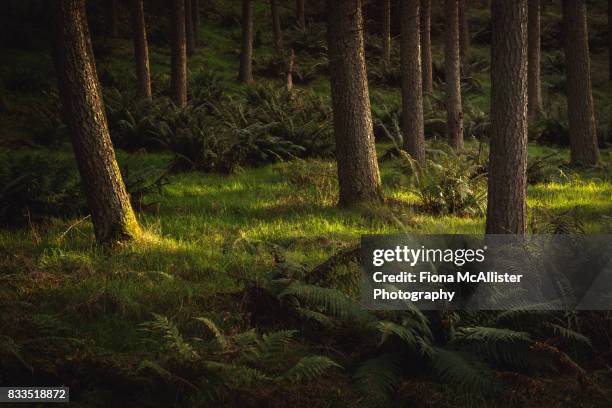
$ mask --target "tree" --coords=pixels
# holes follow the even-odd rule
[[[445,69],[447,120],[447,134],[450,145],[456,148],[463,148],[463,119],[461,93],[459,27],[458,4],[460,0],[445,0],[446,21],[445,44]]]
[[[132,32],[134,47],[134,54],[135,58],[138,93],[139,97],[145,99],[151,99],[152,95],[147,38],[146,33],[146,27],[143,6],[143,0],[130,0],[132,27]]]
[[[562,0],[565,37],[565,56],[567,75],[567,99],[569,123],[571,163],[575,165],[593,165],[598,163],[599,159],[591,84],[590,64],[586,15],[586,6],[584,0]]]
[[[280,56],[282,56],[284,52],[283,49],[283,43],[279,12],[278,7],[278,0],[270,0],[272,23],[274,42],[276,53]]]
[[[303,30],[306,28],[305,7],[305,0],[296,0],[296,19],[298,28]]]
[[[108,31],[111,37],[116,38],[118,35],[118,24],[117,17],[118,19],[117,6],[117,0],[107,0],[107,11]]]
[[[431,94],[433,90],[433,75],[432,62],[431,39],[430,33],[431,31],[431,0],[421,0],[420,20],[421,40],[422,79],[423,94]]]
[[[201,24],[200,11],[200,7],[199,0],[191,0],[192,4],[192,17],[193,21],[194,41],[194,47],[199,47],[200,29]]]
[[[172,0],[171,23],[171,96],[175,104],[180,107],[186,106],[187,102],[187,67],[186,44],[185,17],[185,0]]]
[[[389,67],[390,63],[391,53],[391,0],[383,0],[382,17],[382,38],[383,58],[383,62],[385,67]]]
[[[191,0],[184,0],[185,6],[185,27],[186,37],[187,55],[192,56],[194,51],[195,45],[195,39],[193,22],[192,5]]]
[[[240,58],[239,77],[241,81],[249,83],[253,82],[252,67],[253,35],[253,12],[251,0],[242,0],[242,37]]]
[[[459,14],[460,45],[460,49],[461,57],[462,61],[466,61],[470,46],[471,38],[469,28],[469,23],[467,17],[467,0],[459,0],[458,10]]]
[[[608,0],[608,42],[609,64],[609,79],[612,80],[612,0]]]
[[[528,67],[527,0],[495,0],[491,2],[492,36],[491,81],[491,123],[487,214],[486,221],[486,234],[524,234],[526,230],[526,178],[528,133],[527,120],[527,73]]]
[[[533,118],[538,116],[542,111],[542,99],[540,71],[540,0],[528,0],[528,59],[528,100],[529,116]]]
[[[382,193],[374,140],[369,94],[366,71],[363,33],[362,0],[337,0],[327,2],[327,29],[328,49],[334,128],[340,194],[339,205],[349,206],[362,202],[382,200]]]
[[[425,158],[424,133],[423,104],[422,79],[420,52],[419,4],[420,0],[400,0],[401,32],[401,42],[400,46],[401,58],[402,108],[402,121],[404,140],[404,148],[416,161],[423,162]]]
[[[109,133],[100,86],[97,75],[85,12],[85,0],[54,0],[51,4],[53,16],[54,59],[62,105],[69,125],[72,143],[78,167],[83,184],[97,240],[101,243],[114,243],[134,239],[139,235],[140,229],[131,205],[116,159]]]

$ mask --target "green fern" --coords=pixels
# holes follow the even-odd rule
[[[439,376],[441,382],[447,382],[455,386],[464,391],[477,393],[483,395],[489,395],[499,390],[499,385],[495,380],[493,372],[484,364],[479,360],[469,354],[442,348],[435,348],[432,361],[434,370]]]
[[[163,346],[168,350],[173,351],[178,358],[182,360],[190,360],[198,358],[198,354],[189,343],[184,340],[176,325],[170,321],[167,317],[153,313],[154,320],[142,323],[141,326],[143,331],[161,335],[163,340]]]
[[[343,368],[337,363],[328,357],[322,356],[307,356],[301,358],[295,365],[280,377],[280,381],[285,381],[291,383],[296,383],[306,381],[310,381],[321,377],[331,369],[336,368]]]
[[[365,361],[359,365],[353,376],[357,390],[364,398],[365,405],[378,406],[388,406],[391,398],[401,380],[401,370],[398,364],[400,360],[400,355],[395,353],[391,353],[378,356]]]

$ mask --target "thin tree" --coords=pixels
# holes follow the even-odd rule
[[[249,83],[253,82],[252,67],[253,37],[253,9],[251,0],[242,0],[242,35],[240,59],[239,78],[241,81]]]
[[[191,0],[184,0],[185,4],[185,27],[186,37],[187,55],[192,56],[195,48],[195,39],[193,21],[192,8],[192,4]]]
[[[363,33],[362,0],[337,0],[327,2],[327,27],[328,49],[334,128],[339,185],[339,206],[349,206],[362,202],[382,200],[381,184],[374,142],[373,128],[366,70]]]
[[[419,14],[420,0],[400,0],[401,34],[401,41],[400,45],[401,59],[402,107],[402,122],[404,141],[404,148],[416,161],[423,162],[425,158],[423,109],[422,74],[421,70]]]
[[[470,47],[471,39],[469,27],[469,22],[467,16],[467,0],[459,0],[459,6],[458,10],[459,14],[460,45],[461,58],[464,63],[467,59]]]
[[[296,19],[297,25],[299,29],[303,30],[306,28],[305,7],[305,0],[296,0]]]
[[[280,56],[284,55],[282,32],[280,20],[278,4],[278,0],[270,0],[273,33],[274,43],[276,53]]]
[[[118,23],[117,0],[107,0],[107,13],[108,31],[110,36],[114,38],[118,36]]]
[[[389,67],[390,63],[391,55],[391,0],[383,0],[382,17],[382,41],[383,59],[383,63],[385,67]]]
[[[201,21],[200,12],[200,5],[199,0],[191,0],[192,4],[193,32],[194,30],[194,45],[196,48],[199,46],[200,34]]]
[[[528,132],[527,123],[527,71],[528,57],[527,0],[495,0],[491,2],[492,36],[491,81],[491,124],[487,215],[486,220],[486,234],[524,234],[526,230],[526,177]]]
[[[171,95],[172,99],[177,106],[182,107],[186,106],[187,102],[187,66],[186,43],[185,14],[185,0],[172,0],[171,9]]]
[[[432,94],[433,88],[433,75],[432,62],[431,39],[431,0],[421,0],[420,20],[421,42],[422,77],[423,94]]]
[[[584,0],[562,0],[565,37],[565,56],[567,75],[567,99],[569,124],[571,163],[575,165],[593,165],[598,163],[599,158],[591,83],[590,63],[586,14],[586,5]]]
[[[540,45],[540,0],[528,0],[528,53],[529,57],[528,66],[528,106],[529,116],[533,118],[537,117],[542,111],[542,96],[540,70],[540,60],[541,56]]]
[[[612,0],[608,0],[607,16],[608,20],[608,44],[609,64],[609,79],[612,80]]]
[[[137,82],[137,88],[139,97],[143,99],[151,99],[152,95],[151,86],[151,81],[147,40],[145,19],[143,7],[143,0],[130,0],[130,6],[132,26],[132,32],[133,40]]]
[[[445,0],[446,21],[445,44],[445,71],[446,93],[447,121],[447,133],[449,144],[453,147],[458,149],[463,147],[463,120],[461,90],[459,28],[459,17],[458,12],[459,0]]]
[[[100,86],[97,75],[85,10],[85,0],[52,0],[51,4],[53,16],[54,59],[62,105],[69,125],[72,143],[94,228],[95,236],[99,243],[115,243],[135,239],[141,232],[131,205],[115,156],[109,133]]]

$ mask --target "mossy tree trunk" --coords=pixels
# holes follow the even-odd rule
[[[339,206],[351,206],[362,202],[379,201],[383,198],[374,140],[368,85],[366,71],[363,33],[362,0],[338,0],[327,2],[327,32],[334,129],[340,193]]]
[[[431,39],[431,0],[421,0],[420,21],[421,43],[422,78],[423,93],[427,95],[431,94],[433,90],[433,75],[432,62]]]
[[[271,14],[272,20],[272,24],[274,43],[275,50],[278,56],[283,56],[284,52],[282,33],[278,4],[278,0],[270,0]]]
[[[131,205],[115,156],[109,133],[100,86],[97,75],[86,17],[84,0],[53,0],[51,4],[53,13],[54,62],[57,74],[61,100],[70,130],[72,143],[77,163],[82,180],[97,240],[101,243],[115,243],[134,239],[139,235],[140,229]]]
[[[251,0],[242,0],[242,35],[240,59],[239,78],[241,81],[249,83],[253,82],[252,67],[253,39],[253,9]]]
[[[586,6],[584,0],[562,0],[565,38],[565,56],[567,75],[567,97],[569,124],[571,161],[572,165],[593,165],[598,163],[599,159],[593,101],[591,86],[590,59],[589,54]]]
[[[529,56],[528,67],[528,109],[530,117],[535,118],[542,112],[542,93],[541,88],[540,65],[541,54],[540,45],[540,0],[528,0],[528,52]]]
[[[463,147],[463,120],[461,90],[461,74],[459,28],[459,16],[458,12],[459,0],[445,0],[446,23],[445,36],[445,71],[446,93],[447,123],[447,135],[449,143],[452,147],[459,149]]]
[[[388,68],[390,64],[391,54],[391,0],[383,0],[382,17],[382,40],[383,62],[384,66]]]
[[[172,0],[171,7],[171,95],[172,99],[177,106],[182,107],[186,106],[187,102],[187,65],[186,42],[185,13],[185,0]]]
[[[151,86],[151,81],[148,50],[148,45],[146,33],[146,26],[143,5],[143,0],[130,0],[131,12],[132,32],[134,47],[134,51],[138,92],[139,97],[143,99],[151,99],[152,95]]]
[[[493,0],[492,11],[491,108],[491,124],[487,215],[486,220],[486,234],[524,234],[526,230],[526,178],[528,133],[527,122],[528,31],[527,26],[527,0]]]
[[[421,68],[419,16],[420,0],[400,0],[401,36],[400,50],[401,54],[402,110],[402,122],[404,141],[404,148],[416,161],[423,162],[425,158],[424,131],[422,76]]]

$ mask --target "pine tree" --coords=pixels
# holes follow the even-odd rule
[[[242,0],[242,37],[240,58],[239,79],[244,82],[250,83],[253,82],[252,67],[253,37],[253,9],[251,0]]]
[[[446,19],[445,64],[445,70],[447,117],[447,132],[449,144],[455,148],[459,149],[463,147],[463,119],[461,93],[460,56],[459,25],[459,16],[458,12],[459,0],[445,0]]]
[[[431,39],[431,0],[421,0],[420,20],[421,40],[421,49],[422,75],[423,79],[422,81],[423,93],[427,95],[432,93],[433,89],[433,73],[432,62]]]
[[[383,58],[383,62],[385,67],[389,67],[390,63],[391,53],[391,0],[383,0],[382,17],[382,38]]]
[[[186,106],[187,102],[187,66],[186,43],[185,18],[185,0],[172,0],[171,21],[171,96],[175,104],[180,107]]]
[[[528,37],[529,45],[528,52],[529,56],[528,67],[528,99],[529,117],[537,117],[542,111],[542,98],[540,72],[540,7],[540,0],[528,0]]]
[[[132,33],[134,45],[134,51],[138,92],[139,97],[143,99],[151,99],[152,96],[148,49],[148,45],[146,33],[146,27],[143,6],[143,0],[130,0],[132,28]]]

